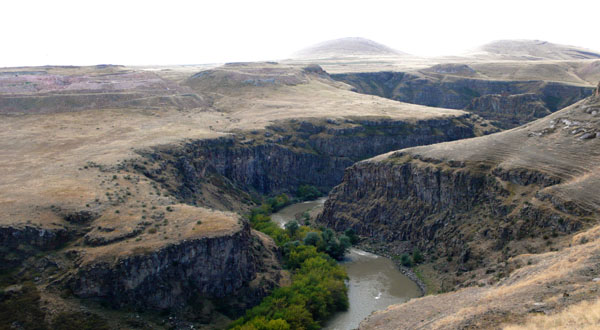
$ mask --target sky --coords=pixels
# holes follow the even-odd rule
[[[170,0],[157,1],[113,0],[93,1],[47,0],[43,1],[21,0],[5,0],[0,2],[0,67],[47,65],[87,65],[104,64],[149,65],[193,64],[284,59],[296,51],[322,41],[344,37],[361,37],[371,39],[401,51],[424,56],[455,55],[494,40],[505,39],[536,39],[582,47],[600,51],[600,26],[598,20],[600,1],[595,0],[543,1],[529,0],[477,1],[427,1],[334,0],[272,1],[248,0],[192,1]]]

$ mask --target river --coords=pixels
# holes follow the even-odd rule
[[[349,310],[338,313],[331,318],[325,325],[324,329],[335,330],[347,330],[357,328],[360,322],[374,311],[383,309],[392,304],[402,303],[412,298],[420,296],[420,290],[416,283],[400,272],[390,259],[372,254],[352,247],[342,263],[349,277],[348,284]],[[282,226],[287,222],[295,219],[299,215],[307,211],[314,213],[324,206],[325,197],[314,201],[299,203],[288,206],[273,214],[271,219]]]

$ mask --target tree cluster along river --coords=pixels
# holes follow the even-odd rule
[[[372,254],[352,247],[342,263],[349,277],[348,284],[349,309],[345,312],[338,313],[325,325],[325,329],[334,330],[345,330],[357,328],[360,322],[374,311],[384,309],[390,305],[404,302],[420,295],[420,290],[416,283],[400,272],[390,259]],[[299,203],[288,206],[271,215],[271,219],[282,226],[305,212],[322,208],[325,197],[314,201]]]

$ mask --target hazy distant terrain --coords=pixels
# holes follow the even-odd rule
[[[406,54],[370,40],[362,38],[343,38],[341,39],[329,40],[299,51],[290,56],[295,59],[323,59],[343,57],[364,56],[401,56]]]
[[[573,60],[596,59],[600,59],[600,53],[588,49],[551,43],[546,41],[536,40],[500,40],[483,45],[467,54],[470,56],[479,57],[490,59],[513,60]]]

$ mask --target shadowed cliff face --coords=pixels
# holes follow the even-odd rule
[[[239,297],[233,304],[242,310],[259,302],[278,282],[280,277],[275,247],[261,234],[250,231],[249,224],[245,223],[230,235],[192,239],[155,249],[140,250],[129,256],[105,260],[85,261],[78,265],[76,275],[70,278],[68,285],[75,295],[82,298],[101,298],[115,307],[132,306],[148,309],[182,308],[192,300],[224,298],[234,294]],[[248,284],[254,280],[262,280],[260,285]],[[242,289],[253,292],[241,294]],[[266,259],[265,254],[271,256]]]
[[[493,94],[486,95],[473,99],[469,105],[464,109],[478,114],[496,123],[501,123],[503,128],[509,128],[519,126],[537,118],[541,118],[552,113],[543,100],[536,94],[529,93],[527,94],[505,95]]]
[[[363,73],[333,74],[332,78],[352,85],[358,93],[362,93],[376,95],[404,102],[423,105],[456,109],[463,109],[474,112],[486,119],[492,120],[498,127],[511,128],[524,124],[570,105],[592,94],[593,88],[556,82],[533,81],[508,81],[458,77],[418,72],[370,72]],[[501,102],[491,103],[490,97],[499,98]],[[533,101],[531,94],[538,98]]]
[[[533,196],[550,202],[553,197],[543,195],[540,191],[562,181],[558,178],[535,170],[523,169],[507,170],[459,162],[441,162],[400,153],[393,156],[394,160],[380,163],[362,162],[348,169],[341,184],[332,190],[319,221],[340,231],[352,228],[360,234],[377,241],[387,242],[391,251],[400,252],[417,247],[434,255],[459,257],[462,268],[473,269],[493,251],[501,251],[511,240],[561,233],[571,233],[583,227],[578,216],[590,216],[589,212],[559,200],[554,200],[555,207],[532,205],[515,199],[515,195],[521,198]]]
[[[242,204],[251,204],[251,198],[246,194],[274,195],[282,192],[294,194],[298,186],[305,184],[312,185],[326,192],[341,181],[344,169],[356,161],[398,148],[427,144],[476,136],[496,129],[477,118],[468,115],[459,118],[419,121],[414,123],[383,119],[361,120],[350,120],[346,122],[305,120],[286,122],[274,125],[263,131],[236,133],[233,137],[192,142],[178,147],[168,146],[157,148],[144,154],[145,160],[132,164],[133,168],[155,181],[159,182],[181,200],[187,203],[203,205],[223,209],[238,209]]]

